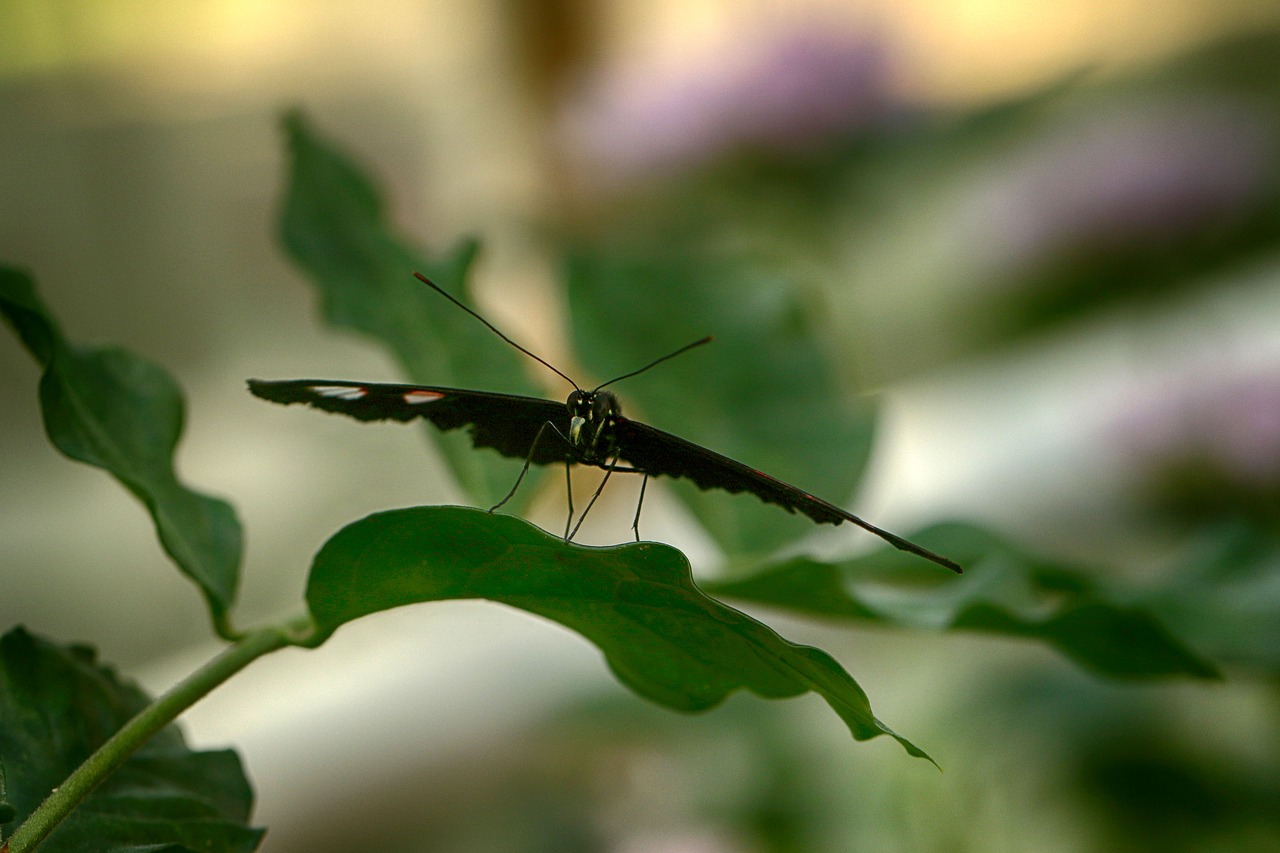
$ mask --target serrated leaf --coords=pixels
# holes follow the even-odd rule
[[[355,162],[311,129],[301,114],[293,113],[284,120],[292,163],[280,225],[283,246],[316,287],[327,323],[352,331],[377,341],[400,364],[411,382],[539,396],[538,389],[525,377],[523,357],[473,319],[412,276],[418,270],[465,302],[467,273],[478,250],[474,241],[463,241],[441,258],[429,259],[396,234],[387,218],[381,193]],[[423,427],[443,453],[459,484],[474,501],[489,506],[505,495],[518,474],[520,461],[505,459],[491,451],[476,452],[465,433],[443,433]],[[527,483],[513,499],[515,509],[533,497],[532,483]],[[336,379],[374,379],[370,377],[329,377]]]
[[[178,481],[172,459],[183,428],[184,405],[179,387],[164,369],[121,348],[80,346],[69,342],[37,295],[33,279],[19,270],[0,266],[0,312],[44,369],[38,389],[46,431],[53,445],[69,457],[106,470],[139,499],[151,514],[162,546],[180,569],[200,587],[216,620],[222,619],[235,599],[242,548],[242,532],[233,508],[225,501],[196,492]]]
[[[677,550],[657,543],[637,543],[606,548],[574,546],[517,518],[460,507],[419,507],[378,513],[344,527],[323,546],[314,561],[307,588],[307,602],[322,636],[357,617],[411,603],[469,598],[498,601],[551,619],[581,634],[601,649],[615,675],[634,692],[670,708],[690,712],[707,710],[735,690],[746,689],[766,698],[792,697],[810,690],[821,695],[860,741],[887,733],[914,756],[928,756],[873,717],[866,695],[849,674],[825,652],[786,641],[762,623],[707,596],[694,585],[687,559]]]
[[[884,547],[864,557],[836,563],[800,558],[780,563],[744,579],[707,585],[717,595],[782,607],[805,614],[887,624],[915,629],[963,630],[1019,637],[1046,643],[1085,668],[1110,677],[1127,679],[1176,676],[1218,678],[1217,668],[1171,634],[1150,609],[1130,603],[1096,585],[1088,573],[1039,558],[973,525],[936,525],[911,538],[952,557],[966,567],[963,577],[941,577],[901,552]]]
[[[692,252],[635,253],[616,247],[607,251],[580,249],[569,258],[567,276],[575,343],[601,380],[624,373],[709,332],[716,336],[713,345],[661,365],[655,373],[630,380],[614,389],[624,400],[624,411],[634,417],[729,456],[835,503],[851,496],[870,456],[875,416],[871,402],[844,394],[811,314],[794,289],[756,259],[711,258]],[[746,496],[700,491],[687,482],[675,481],[675,490],[729,554],[763,554],[812,531],[812,522]]]
[[[90,850],[112,853],[135,850],[191,850],[233,853],[255,850],[263,832],[247,825],[253,795],[234,751],[191,752],[175,725],[162,730],[112,774],[39,846],[42,853],[77,853]],[[82,646],[59,647],[17,627],[0,639],[0,754],[7,768],[8,796],[22,821],[68,774],[149,702],[146,696],[133,685],[121,682],[112,671],[96,663],[93,651]]]

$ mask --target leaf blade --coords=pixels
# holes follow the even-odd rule
[[[41,851],[124,851],[157,844],[156,849],[221,851],[240,853],[255,850],[264,832],[247,825],[253,795],[237,756],[231,750],[191,752],[176,727],[171,725],[153,738],[111,775],[41,843]],[[97,662],[93,651],[81,646],[59,647],[16,627],[0,639],[0,755],[7,760],[9,797],[21,820],[26,818],[55,786],[148,702],[146,695]]]
[[[1098,674],[1120,679],[1173,677],[1218,678],[1218,668],[1172,634],[1150,609],[1127,602],[1118,595],[1098,587],[1084,571],[1045,560],[972,525],[948,524],[931,527],[915,538],[942,549],[966,565],[964,576],[940,578],[893,549],[882,548],[866,556],[840,562],[825,562],[807,558],[789,559],[748,577],[708,585],[716,594],[815,616],[876,623],[914,629],[971,631],[1041,641],[1080,665]]]
[[[396,234],[387,216],[381,192],[355,161],[314,130],[300,113],[291,113],[284,123],[291,159],[289,180],[279,223],[280,239],[288,254],[315,286],[326,323],[374,340],[392,356],[412,382],[538,396],[538,389],[525,376],[523,359],[474,320],[412,277],[417,270],[465,300],[465,279],[479,249],[474,241],[465,239],[439,257],[429,259]],[[489,506],[507,493],[520,465],[490,452],[477,453],[464,433],[446,434],[424,427],[432,442],[440,448],[459,485],[476,502]],[[523,488],[513,499],[516,508],[532,498],[533,488]]]
[[[503,603],[549,618],[581,634],[601,650],[614,674],[635,693],[677,710],[696,712],[712,707],[740,688],[767,698],[783,698],[811,691],[823,697],[859,740],[889,734],[913,756],[929,757],[875,718],[865,693],[851,676],[825,652],[786,641],[766,625],[703,594],[693,583],[687,560],[677,550],[655,543],[637,543],[605,548],[575,547],[518,519],[460,507],[420,507],[373,514],[342,529],[316,555],[307,589],[308,606],[323,637],[354,618],[410,603],[477,597]]]
[[[65,339],[54,317],[40,300],[33,278],[18,269],[0,266],[0,313],[44,369],[38,389],[46,433],[55,447],[68,457],[105,470],[142,502],[151,516],[161,545],[180,570],[199,586],[217,623],[224,619],[236,596],[242,550],[242,531],[234,510],[228,502],[193,490],[179,481],[172,462],[182,432],[185,410],[180,388],[164,369],[121,348],[79,346]]]
[[[567,260],[566,275],[575,340],[588,363],[613,375],[647,362],[671,348],[712,332],[717,338],[712,346],[662,365],[662,377],[641,377],[615,390],[638,405],[641,420],[754,467],[836,504],[850,497],[870,457],[876,410],[868,400],[849,397],[839,384],[829,353],[821,345],[812,310],[795,288],[758,259],[709,255],[705,252],[677,245],[662,251],[639,251],[631,245],[577,248]],[[701,491],[686,481],[674,480],[673,489],[730,555],[764,554],[813,531],[813,523],[747,497]]]

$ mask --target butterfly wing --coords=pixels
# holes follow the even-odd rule
[[[614,433],[619,455],[636,469],[652,476],[686,477],[702,490],[721,489],[732,493],[749,492],[765,502],[779,505],[791,512],[800,512],[819,523],[838,524],[849,521],[872,533],[897,548],[931,560],[956,572],[962,571],[958,564],[888,531],[884,530],[837,506],[730,458],[671,434],[639,422],[615,416]]]
[[[478,448],[493,448],[503,455],[522,459],[529,458],[532,445],[548,420],[561,432],[559,436],[550,427],[544,431],[531,457],[533,464],[547,464],[572,459],[568,445],[560,436],[568,433],[568,417],[565,403],[523,396],[428,386],[306,379],[277,381],[249,380],[249,389],[258,397],[281,404],[304,403],[325,411],[343,414],[362,421],[389,420],[408,421],[421,416],[443,431],[469,427],[473,445]]]

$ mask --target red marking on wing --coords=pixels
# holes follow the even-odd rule
[[[406,404],[417,405],[430,402],[444,398],[446,395],[442,392],[422,390],[413,390],[403,393],[402,398]]]

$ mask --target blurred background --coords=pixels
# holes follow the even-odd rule
[[[1175,633],[1225,667],[1221,684],[1104,682],[1040,647],[963,635],[851,630],[765,614],[788,638],[829,648],[865,687],[879,715],[938,758],[943,775],[883,740],[859,745],[815,697],[774,704],[743,696],[702,717],[678,717],[624,693],[583,640],[525,614],[474,601],[403,609],[345,627],[323,650],[273,655],[193,709],[185,724],[195,745],[238,747],[255,782],[267,850],[518,851],[1275,850],[1280,838],[1280,142],[1280,2],[1231,0],[1087,0],[1064,4],[985,0],[735,2],[640,0],[302,2],[13,0],[0,5],[0,259],[29,268],[73,339],[120,343],[168,367],[190,402],[180,470],[192,484],[236,502],[250,535],[238,623],[248,625],[297,612],[310,554],[339,525],[386,507],[463,500],[417,432],[269,410],[243,391],[247,376],[397,380],[393,364],[366,343],[322,329],[311,293],[275,245],[276,217],[287,168],[279,116],[295,106],[380,176],[402,233],[435,252],[470,234],[482,240],[475,300],[505,330],[556,364],[586,376],[567,339],[562,247],[585,240],[642,253],[675,243],[759,259],[814,293],[845,383],[880,400],[877,443],[854,510],[894,529],[962,517],[1144,589]],[[94,644],[125,673],[160,691],[212,653],[199,596],[164,562],[144,513],[102,473],[67,463],[46,444],[35,403],[38,373],[11,335],[0,336],[1,623]],[[703,572],[719,567],[716,547],[658,493],[645,534],[682,545]],[[613,541],[631,512],[627,495],[598,537]]]

